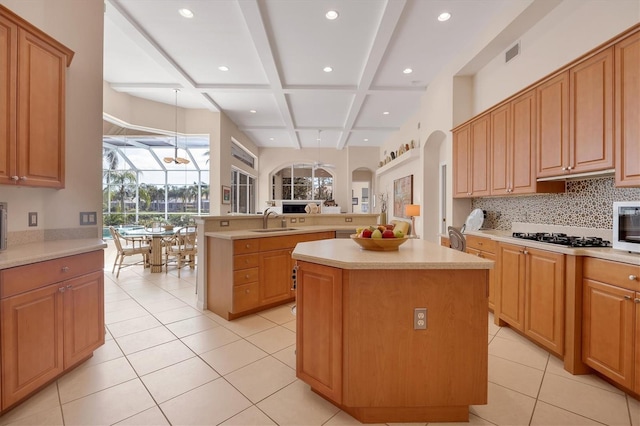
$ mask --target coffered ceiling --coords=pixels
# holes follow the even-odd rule
[[[104,78],[115,90],[135,96],[173,105],[175,101],[174,89],[179,88],[179,107],[223,111],[260,147],[314,148],[318,147],[379,146],[411,116],[417,112],[420,98],[431,80],[458,52],[468,47],[508,2],[521,0],[106,0],[104,62]],[[186,19],[177,11],[187,7],[195,16]],[[440,23],[437,16],[446,10],[452,18]],[[330,20],[324,16],[330,10],[338,11],[338,19]],[[324,72],[328,65],[334,71]]]

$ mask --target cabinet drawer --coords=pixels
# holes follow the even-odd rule
[[[104,255],[102,250],[45,261],[7,269],[0,271],[0,298],[4,298],[42,287],[47,285],[81,276],[91,272],[102,270],[104,266]]]
[[[256,268],[252,268],[234,271],[234,286],[245,284],[256,281],[258,281],[259,277],[259,269],[257,266]]]
[[[246,269],[247,268],[257,267],[259,264],[259,254],[255,253],[256,254],[238,255],[234,256],[233,262],[233,266],[234,270]]]
[[[237,255],[238,254],[254,253],[260,251],[260,239],[244,239],[242,240],[235,240],[233,243],[233,253]]]
[[[257,282],[234,287],[233,292],[233,312],[237,313],[258,307],[259,303],[259,294],[258,283]]]
[[[590,257],[585,257],[583,264],[583,277],[601,282],[618,286],[634,291],[640,291],[640,268],[634,265],[616,262]],[[630,278],[635,277],[635,279]]]
[[[480,237],[472,235],[466,235],[467,247],[474,248],[474,249],[489,252],[495,254],[497,249],[497,242],[492,240],[488,238]]]

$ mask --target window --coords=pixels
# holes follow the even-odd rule
[[[251,214],[255,213],[255,178],[247,174],[240,170],[234,169],[231,173],[231,213],[238,213]]]
[[[231,146],[231,155],[250,167],[255,169],[255,157],[247,151],[238,143],[232,139]]]
[[[333,199],[333,175],[326,169],[309,164],[302,163],[300,164],[293,164],[282,169],[275,173],[272,177],[271,199],[294,200],[326,200]]]

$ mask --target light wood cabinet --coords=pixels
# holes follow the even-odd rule
[[[208,258],[207,279],[208,286],[207,299],[207,308],[228,320],[294,300],[296,295],[292,287],[292,270],[294,265],[291,254],[297,243],[322,239],[331,239],[335,237],[335,232],[315,232],[300,234],[232,240],[216,238],[207,238],[207,254]],[[232,269],[227,265],[233,265]]]
[[[470,235],[466,235],[467,253],[471,254],[497,262],[497,242],[487,238]],[[496,274],[499,268],[498,264],[496,263],[493,269],[489,270],[489,275],[488,284],[489,288],[488,295],[488,305],[490,310],[494,312],[495,304],[495,293],[496,285],[495,287]]]
[[[499,266],[497,304],[496,312],[499,318],[549,350],[561,356],[564,354],[564,291],[565,263],[563,254],[516,245],[499,243],[497,261]]]
[[[613,71],[614,55],[613,48],[609,48],[569,69],[570,77],[570,126],[569,130],[570,152],[570,161],[566,170],[570,173],[590,172],[614,168],[613,143],[613,88],[614,78]]]
[[[565,71],[542,83],[536,87],[537,99],[537,171],[536,175],[538,178],[566,174],[566,165],[570,163],[569,150],[569,72]]]
[[[615,116],[616,124],[615,141],[616,159],[615,163],[616,175],[616,186],[623,187],[640,186],[640,121],[637,117],[640,117],[640,31],[636,33],[615,45]]]
[[[490,115],[487,114],[476,119],[463,128],[454,131],[454,189],[454,197],[473,197],[490,195]]]
[[[2,410],[8,409],[80,362],[91,356],[94,350],[104,343],[104,311],[103,254],[101,250],[89,253],[47,261],[0,271],[0,280],[3,290],[0,302],[0,342],[2,365]],[[58,281],[60,276],[70,278]]]
[[[0,183],[42,187],[64,188],[65,166],[65,74],[73,56],[73,52],[4,7],[0,6],[0,88],[0,153]]]
[[[468,421],[468,404],[487,404],[487,356],[486,334],[488,329],[486,296],[487,270],[381,269],[374,270],[342,269],[298,260],[298,285],[296,325],[296,375],[315,391],[363,423]],[[425,307],[427,311],[427,330],[416,330],[412,324],[415,307]],[[443,392],[444,388],[456,391]]]
[[[633,392],[639,393],[640,360],[638,356],[640,345],[639,330],[640,322],[640,284],[638,276],[638,267],[636,266],[592,258],[586,258],[583,267],[583,359],[586,364]]]

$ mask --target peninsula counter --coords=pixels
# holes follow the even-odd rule
[[[421,240],[411,240],[400,246],[398,251],[380,252],[363,250],[352,241],[336,239],[299,243],[291,254],[297,265],[297,376],[318,393],[364,423],[468,421],[469,405],[487,404],[488,317],[488,272],[493,266],[493,262]],[[427,309],[423,319],[415,309]],[[417,322],[424,320],[424,329]]]

